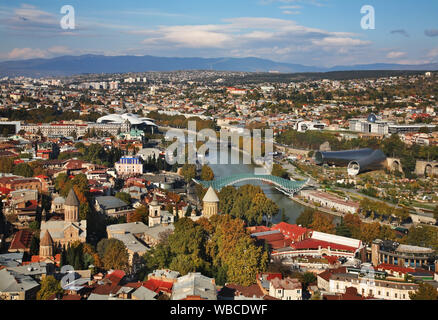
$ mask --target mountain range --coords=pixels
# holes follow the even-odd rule
[[[417,65],[389,64],[382,63],[345,66],[337,66],[328,68],[288,63],[275,62],[270,60],[250,57],[246,58],[189,58],[142,56],[115,56],[93,55],[82,55],[80,56],[63,56],[47,59],[38,59],[20,60],[0,62],[0,76],[26,76],[33,77],[56,76],[68,76],[82,74],[117,73],[160,71],[203,70],[228,71],[255,72],[268,72],[272,71],[284,73],[330,72],[334,71],[397,70],[433,71],[438,70],[438,63]]]

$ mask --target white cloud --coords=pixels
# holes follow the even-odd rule
[[[427,53],[427,57],[430,58],[434,58],[438,57],[438,48],[436,48],[429,50]]]
[[[332,58],[340,61],[342,54],[347,55],[356,49],[371,45],[371,42],[359,38],[359,35],[348,32],[333,32],[321,29],[304,26],[292,20],[262,17],[241,17],[224,19],[222,24],[194,25],[160,26],[154,29],[132,30],[124,31],[127,33],[145,36],[142,42],[148,54],[161,54],[165,51],[167,55],[182,55],[187,54],[193,57],[193,49],[198,49],[195,55],[214,56],[243,56],[254,56],[287,62],[304,63],[296,59],[307,60],[319,57],[323,54],[327,55],[325,63],[329,63]],[[336,56],[330,57],[327,53],[336,53]],[[192,49],[191,54],[187,53]]]
[[[301,12],[299,11],[298,11],[285,10],[281,12],[284,14],[289,15],[294,15],[301,14]]]
[[[336,48],[348,46],[362,46],[371,44],[371,42],[358,39],[355,39],[347,37],[341,37],[329,36],[331,37],[326,37],[322,39],[316,40],[312,40],[315,45],[326,47],[336,47]]]
[[[393,51],[389,52],[386,56],[387,58],[392,59],[396,59],[401,58],[406,56],[407,54],[406,52],[396,51]]]
[[[15,48],[6,55],[6,58],[13,60],[31,59],[38,58],[47,58],[59,55],[63,55],[70,54],[71,50],[66,47],[60,46],[54,46],[48,49],[28,48]]]

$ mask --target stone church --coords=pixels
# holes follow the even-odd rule
[[[87,221],[85,220],[79,221],[79,211],[80,203],[73,188],[72,187],[64,203],[64,220],[58,221],[41,221],[40,246],[40,258],[53,256],[53,252],[55,251],[55,247],[65,247],[70,243],[77,241],[86,243],[87,229]]]
[[[207,218],[208,219],[212,217],[213,216],[218,214],[218,211],[219,199],[216,193],[212,187],[210,187],[205,195],[203,199],[203,217]]]

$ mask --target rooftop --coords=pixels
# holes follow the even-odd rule
[[[212,202],[214,203],[219,202],[219,199],[216,193],[212,187],[210,186],[208,190],[203,199],[203,202]]]
[[[65,201],[64,205],[69,206],[80,206],[80,203],[75,192],[73,186],[70,190],[68,195]]]

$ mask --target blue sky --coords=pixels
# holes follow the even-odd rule
[[[98,54],[113,55],[147,55],[189,57],[258,57],[284,62],[322,66],[345,65],[381,62],[415,64],[434,62],[438,61],[438,1],[432,0],[224,0],[163,0],[159,1],[139,0],[107,1],[99,0],[52,0],[22,1],[0,0],[0,60],[13,60],[33,58],[47,58],[63,55]],[[62,5],[72,5],[75,10],[76,29],[64,30],[59,26],[62,16],[60,12]],[[375,30],[363,30],[360,23],[363,15],[359,12],[364,4],[375,8]]]

